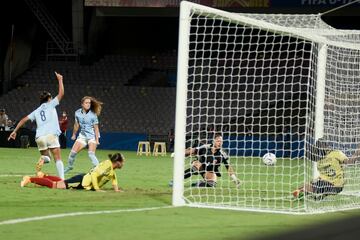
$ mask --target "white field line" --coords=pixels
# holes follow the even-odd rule
[[[25,173],[23,174],[0,174],[0,178],[11,177],[20,177],[27,176],[31,176],[35,177],[34,173]],[[52,174],[55,175],[56,175],[56,173]],[[75,171],[74,174],[76,173]]]
[[[139,208],[132,209],[128,209],[108,210],[101,211],[81,212],[77,212],[58,214],[50,215],[40,216],[25,218],[12,219],[3,221],[0,222],[0,225],[8,225],[21,223],[28,222],[39,221],[43,220],[59,218],[70,217],[86,215],[110,214],[116,213],[129,212],[136,212],[149,211],[168,208],[173,208],[173,206],[164,206],[160,207]]]
[[[0,174],[0,177],[22,177],[28,175],[33,175],[31,174],[26,174],[22,175],[18,174]]]

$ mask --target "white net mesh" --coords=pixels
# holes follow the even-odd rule
[[[223,134],[224,142],[223,149],[230,155],[230,162],[242,183],[241,187],[237,187],[230,179],[224,165],[216,187],[200,188],[190,186],[202,179],[201,175],[194,175],[184,180],[184,198],[188,204],[198,206],[284,212],[308,212],[331,211],[359,207],[360,173],[356,165],[345,166],[345,184],[343,193],[317,200],[310,196],[295,200],[292,195],[293,190],[311,181],[313,177],[312,163],[306,156],[315,143],[315,112],[317,100],[318,63],[320,46],[327,44],[324,105],[323,139],[331,143],[332,148],[342,150],[349,158],[353,155],[360,138],[360,52],[356,44],[352,44],[351,49],[342,47],[344,43],[356,43],[359,39],[359,32],[336,30],[322,21],[319,15],[293,15],[231,14],[192,4],[191,14],[188,19],[181,20],[190,22],[189,43],[184,49],[188,49],[186,119],[186,137],[185,148],[197,147],[203,144],[211,144],[215,131]],[[276,154],[277,162],[275,166],[265,166],[261,158],[267,151]],[[199,156],[185,158],[185,169],[191,168],[194,160],[198,160]],[[311,35],[326,42],[316,42],[309,39]],[[340,43],[334,46],[325,41]]]
[[[300,14],[246,14],[242,13],[237,15],[241,16],[245,16],[248,17],[252,19],[260,20],[267,23],[274,24],[278,26],[303,29],[303,28],[310,29],[334,29],[334,28],[324,22],[318,14],[306,14],[308,15]]]

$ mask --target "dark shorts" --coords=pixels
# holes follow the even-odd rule
[[[216,177],[221,177],[221,174],[219,170],[219,166],[214,167],[213,165],[209,166],[206,166],[208,165],[204,162],[202,162],[198,161],[202,164],[201,165],[199,169],[199,173],[203,178],[206,172],[213,172],[218,176]],[[199,160],[196,160],[191,163],[193,163]]]
[[[83,173],[81,174],[79,174],[72,177],[68,179],[67,179],[64,181],[67,189],[84,189],[84,188],[81,183],[82,183],[83,177],[87,174]]]
[[[221,174],[219,170],[219,167],[214,167],[213,165],[209,166],[205,165],[207,164],[202,164],[200,169],[199,171],[202,176],[206,173],[204,172],[213,172],[215,173],[217,177],[221,177]]]
[[[315,194],[321,194],[332,195],[340,193],[343,189],[343,187],[335,187],[332,183],[322,180],[318,180],[316,181],[311,183],[313,190]]]

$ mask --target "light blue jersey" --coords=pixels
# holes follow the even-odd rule
[[[90,110],[87,113],[85,112],[80,108],[75,113],[75,120],[80,126],[80,134],[84,136],[88,139],[95,139],[95,136],[94,125],[99,123],[98,118],[96,114]]]
[[[36,138],[50,134],[53,134],[59,136],[61,132],[60,129],[59,125],[57,112],[55,106],[59,105],[59,101],[57,97],[56,97],[49,102],[48,102],[41,104],[38,108],[28,115],[28,118],[32,121],[36,120],[37,127],[36,132]]]

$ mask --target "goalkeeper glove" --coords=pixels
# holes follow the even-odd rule
[[[231,174],[230,176],[232,180],[236,185],[238,188],[241,184],[241,183],[239,179],[237,178],[235,174]]]

